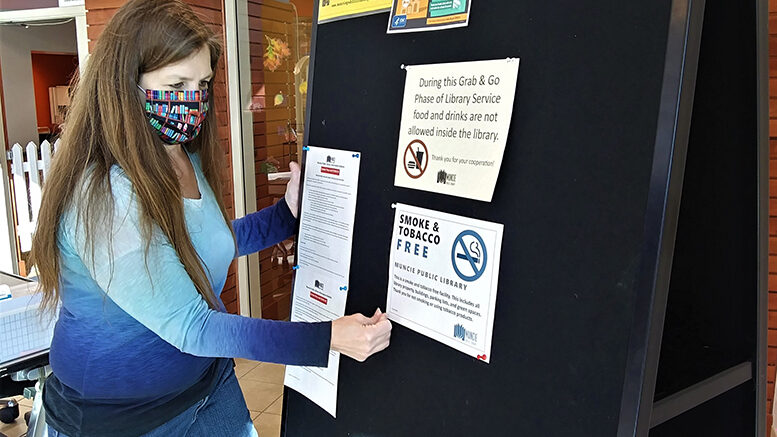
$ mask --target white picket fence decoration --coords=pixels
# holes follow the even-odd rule
[[[24,149],[18,142],[11,148],[12,175],[14,183],[15,203],[18,224],[17,231],[19,238],[21,252],[28,252],[31,247],[32,236],[34,232],[40,210],[41,200],[41,186],[47,175],[50,165],[52,155],[60,143],[58,139],[53,145],[44,139],[40,146],[40,160],[38,152],[38,146],[33,142],[29,142]]]

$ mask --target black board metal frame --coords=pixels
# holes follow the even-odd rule
[[[671,419],[750,380],[755,378],[756,436],[765,435],[766,399],[767,290],[768,230],[768,6],[765,0],[756,0],[757,50],[758,131],[757,136],[758,189],[757,198],[758,212],[757,349],[755,362],[743,362],[655,403],[654,396],[674,250],[691,119],[705,4],[705,0],[673,0],[653,164],[646,215],[643,259],[638,280],[635,308],[651,310],[635,310],[631,332],[617,436],[647,436],[650,429]]]
[[[755,0],[757,4],[758,118],[758,255],[758,304],[757,327],[758,346],[756,363],[745,362],[724,371],[654,404],[654,394],[681,196],[704,14],[705,0],[673,0],[668,37],[654,154],[646,212],[642,263],[636,285],[635,311],[630,336],[617,433],[619,437],[648,435],[650,429],[750,380],[755,378],[757,414],[756,436],[761,437],[766,431],[766,376],[768,237],[768,89],[768,0]],[[303,146],[309,145],[311,112],[315,70],[319,6],[317,1],[314,8]],[[284,387],[281,437],[286,435],[286,412],[289,388]],[[636,308],[650,308],[650,311],[636,311]]]
[[[656,132],[654,154],[644,227],[642,263],[636,283],[635,309],[628,351],[618,430],[617,436],[647,435],[651,414],[664,321],[679,212],[692,111],[705,2],[701,0],[673,0],[664,67],[664,73]]]
[[[768,0],[756,0],[757,26],[756,34],[757,66],[757,138],[758,216],[758,225],[759,233],[757,247],[758,270],[757,289],[757,302],[759,310],[757,316],[757,361],[755,365],[757,418],[756,436],[761,436],[766,434],[767,374],[768,291],[768,261],[769,243],[768,238],[769,218],[769,79]]]

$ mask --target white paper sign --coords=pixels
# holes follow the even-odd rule
[[[503,225],[401,204],[397,204],[390,256],[387,314],[391,320],[485,362],[490,362],[494,315],[497,293]]]
[[[85,4],[85,0],[58,0],[58,6],[61,7],[75,6],[79,5],[83,5]]]
[[[298,263],[294,283],[291,317],[291,321],[316,322],[333,320],[344,315],[348,291],[353,232],[359,175],[360,153],[315,147],[309,147],[306,154],[303,191],[300,214],[300,229],[298,239]],[[330,350],[328,368],[293,366],[286,366],[285,384],[308,398],[336,417],[338,375],[340,354]]]
[[[510,125],[516,89],[519,64],[518,58],[497,60],[408,66],[404,95],[395,174],[395,186],[404,187],[491,202],[499,173]]]
[[[335,278],[322,274],[317,274],[310,270],[304,272],[301,268],[295,279],[291,321],[312,322],[331,321],[344,315],[347,292],[341,290]],[[284,384],[288,387],[297,391],[318,405],[334,417],[336,417],[337,394],[339,370],[340,353],[330,350],[328,367],[286,366]]]

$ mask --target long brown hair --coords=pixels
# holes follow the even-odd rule
[[[88,61],[82,77],[76,77],[71,107],[66,117],[62,134],[44,189],[38,222],[32,245],[31,260],[37,267],[40,289],[43,294],[42,309],[53,309],[59,299],[60,251],[57,243],[60,220],[67,208],[77,199],[78,221],[84,224],[86,240],[94,255],[95,238],[112,237],[98,234],[97,224],[107,221],[111,227],[114,210],[110,174],[112,165],[119,165],[132,183],[139,207],[141,230],[148,256],[153,229],[157,226],[172,245],[196,288],[212,308],[218,308],[217,299],[186,229],[181,188],[171,162],[158,137],[150,128],[144,112],[144,98],[136,86],[142,74],[182,60],[205,47],[209,48],[211,67],[215,72],[221,52],[220,41],[186,4],[178,0],[131,0],[119,9],[104,29]],[[205,176],[215,195],[226,223],[232,228],[222,199],[221,178],[223,152],[217,143],[215,114],[210,110],[199,135],[185,147],[191,152],[199,154]],[[210,107],[214,108],[213,93],[209,93]],[[83,198],[75,196],[83,190]]]

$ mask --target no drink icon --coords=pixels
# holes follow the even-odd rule
[[[413,179],[419,179],[425,172],[428,165],[428,150],[425,144],[421,140],[415,139],[406,148],[403,161],[405,170],[408,176]]]

